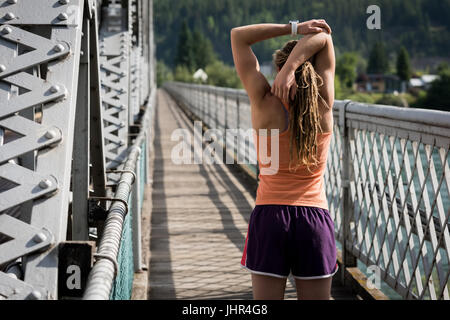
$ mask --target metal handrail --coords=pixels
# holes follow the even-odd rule
[[[129,153],[124,165],[114,198],[119,199],[112,202],[105,222],[105,226],[102,238],[98,247],[97,254],[98,259],[90,272],[83,300],[105,300],[109,299],[112,286],[118,270],[117,258],[121,240],[124,221],[127,214],[128,206],[123,203],[128,203],[133,190],[132,185],[135,181],[135,176],[134,172],[138,171],[137,165],[142,151],[141,146],[148,136],[153,112],[155,107],[155,89],[153,89],[143,117],[142,126],[139,134],[129,149]]]

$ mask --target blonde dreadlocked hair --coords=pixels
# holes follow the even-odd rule
[[[311,172],[310,165],[318,165],[317,152],[318,154],[317,137],[319,131],[323,132],[320,127],[319,98],[326,104],[322,97],[320,96],[318,88],[323,85],[323,79],[316,73],[311,61],[307,61],[295,71],[295,77],[297,85],[297,90],[294,100],[289,99],[289,130],[291,131],[290,148],[290,162],[289,169],[295,171],[300,165],[306,165],[308,170]],[[297,45],[297,40],[293,40],[286,43],[282,49],[275,52],[274,57],[274,64],[281,70],[293,49]]]

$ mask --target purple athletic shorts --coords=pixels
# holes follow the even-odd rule
[[[257,205],[251,214],[241,265],[253,273],[283,278],[289,277],[290,272],[297,279],[316,279],[332,277],[338,270],[334,232],[334,223],[328,211],[322,208],[303,206],[273,205]]]

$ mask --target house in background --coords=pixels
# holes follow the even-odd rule
[[[394,75],[372,74],[360,74],[357,78],[355,82],[355,87],[354,89],[358,92],[381,93],[387,93],[402,92],[406,88],[402,88],[402,82],[398,76]]]

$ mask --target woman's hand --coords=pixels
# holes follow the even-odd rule
[[[318,33],[324,31],[331,35],[332,31],[330,27],[326,22],[324,19],[313,19],[315,20],[311,20],[303,22],[298,25],[298,33],[302,35],[305,35],[313,33]]]
[[[283,67],[278,73],[275,79],[271,89],[271,93],[287,104],[289,103],[289,96],[292,101],[295,97],[297,86],[295,78],[295,70],[290,69]],[[304,22],[299,24],[298,29],[298,33],[304,35],[313,34],[317,33],[324,32],[331,34],[331,29],[324,19],[318,20],[312,20]]]
[[[293,71],[283,68],[277,75],[272,86],[271,93],[276,96],[285,103],[289,105],[289,94],[292,101],[295,97],[297,86],[295,76],[295,70]]]

